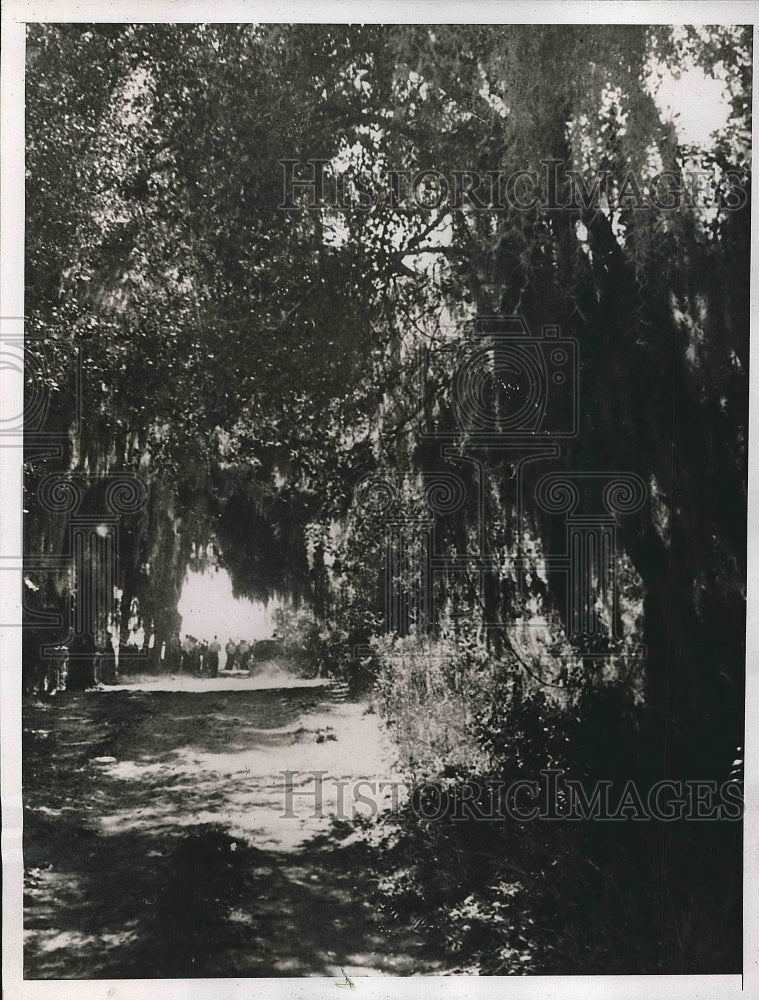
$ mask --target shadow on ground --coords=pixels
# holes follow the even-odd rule
[[[350,836],[347,824],[335,824],[294,848],[271,849],[229,822],[202,822],[204,814],[224,815],[225,806],[244,793],[248,802],[265,800],[271,790],[249,787],[210,767],[194,768],[196,758],[249,751],[276,755],[299,741],[319,739],[309,727],[309,714],[317,709],[324,693],[259,691],[233,695],[170,693],[83,693],[57,703],[28,705],[25,722],[25,976],[30,979],[235,977],[401,975],[435,971],[438,963],[411,934],[383,925],[374,903],[373,847]],[[92,762],[101,755],[114,758],[128,770]]]
[[[37,846],[29,852],[32,873],[28,930],[34,934],[34,945],[27,949],[26,978],[147,978],[319,976],[382,974],[404,975],[433,969],[433,956],[422,954],[422,944],[405,936],[402,941],[376,917],[367,877],[372,865],[365,846],[352,844],[342,850],[338,839],[289,854],[261,851],[235,838],[218,826],[200,825],[173,837],[154,837],[131,833],[102,837],[81,828],[68,827],[36,831]],[[55,896],[55,902],[35,906],[34,884]]]

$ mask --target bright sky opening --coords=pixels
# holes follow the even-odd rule
[[[236,640],[243,638],[256,640],[270,637],[274,630],[273,611],[281,605],[276,601],[270,601],[267,607],[262,603],[234,597],[230,576],[224,568],[202,572],[188,572],[177,609],[182,616],[182,635],[190,634],[201,640],[212,639],[215,634],[223,644],[231,637]]]

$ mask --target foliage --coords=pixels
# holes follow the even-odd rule
[[[674,503],[669,465],[672,405],[714,457],[713,475],[687,482],[693,522],[707,519],[727,562],[740,557],[741,537],[724,534],[742,503],[745,364],[741,304],[720,294],[724,275],[739,288],[737,216],[629,209],[621,196],[624,178],[634,171],[644,183],[655,162],[680,173],[689,163],[646,88],[652,57],[675,68],[694,58],[711,73],[733,65],[731,127],[717,153],[698,152],[719,190],[731,165],[745,169],[749,36],[741,29],[677,32],[633,26],[448,26],[118,25],[40,25],[29,28],[28,119],[29,230],[27,271],[30,332],[76,340],[83,352],[86,424],[72,462],[97,470],[118,463],[161,470],[174,512],[197,541],[218,535],[238,592],[260,597],[275,592],[307,596],[312,587],[304,548],[310,525],[345,518],[353,488],[364,472],[412,467],[422,450],[409,421],[417,407],[413,349],[439,338],[444,315],[453,323],[485,304],[485,284],[498,285],[504,312],[522,312],[535,330],[548,319],[578,337],[583,347],[583,431],[566,464],[613,461],[654,478],[670,514]],[[384,198],[368,211],[282,211],[282,159],[327,160],[338,180],[388,170],[539,170],[546,157],[561,161],[555,184],[564,192],[572,169],[589,178],[605,172],[608,210],[472,212],[465,206],[440,212]],[[648,512],[624,540],[653,605],[660,568]],[[437,426],[444,432],[452,419],[444,398],[452,370],[444,364],[434,374]],[[651,633],[650,695],[662,673],[660,638]],[[637,413],[630,400],[645,387],[651,405]],[[683,573],[683,584],[705,573],[700,561]],[[618,415],[611,421],[605,393],[618,397]],[[588,232],[586,251],[573,232],[582,220]],[[418,256],[421,249],[435,261],[431,271]],[[495,476],[504,463],[494,456],[488,461]]]
[[[399,810],[383,819],[386,846],[379,883],[379,904],[392,922],[423,928],[431,944],[456,971],[490,975],[551,974],[633,974],[711,972],[735,968],[740,961],[741,837],[739,823],[635,821],[521,819],[503,807],[502,790],[519,781],[535,781],[544,769],[581,782],[588,793],[599,778],[613,783],[616,793],[630,779],[646,790],[656,774],[655,740],[642,709],[632,711],[623,686],[591,686],[580,692],[571,710],[524,686],[520,677],[506,674],[491,692],[492,704],[478,712],[474,725],[460,724],[459,733],[481,748],[475,765],[474,745],[451,748],[400,740],[403,767],[414,780],[411,796]],[[433,715],[432,704],[416,701],[407,716]],[[417,746],[431,764],[433,777],[417,766]],[[568,806],[560,786],[553,808],[559,813]],[[661,851],[673,860],[662,868]],[[719,909],[719,925],[715,926],[714,905]]]
[[[470,636],[461,643],[449,639],[433,644],[422,642],[414,637],[377,639],[374,644],[379,665],[375,688],[381,712],[391,731],[405,770],[418,779],[450,771],[477,771],[488,759],[474,739],[476,718],[491,705],[496,689],[496,673],[483,645]]]
[[[592,824],[441,821],[423,825],[411,811],[396,814],[380,885],[380,900],[384,913],[394,922],[424,928],[433,948],[441,952],[452,971],[484,975],[651,974],[716,973],[738,968],[740,961],[740,832],[736,824],[707,823],[697,832],[686,824]],[[663,842],[677,860],[663,876],[660,855]]]
[[[27,308],[29,338],[44,337],[56,425],[73,429],[62,463],[89,482],[116,468],[137,471],[149,482],[150,504],[124,528],[122,619],[134,613],[158,639],[174,624],[179,585],[192,554],[213,539],[239,593],[260,598],[281,594],[314,610],[298,642],[320,672],[352,677],[372,670],[409,765],[456,785],[465,771],[523,775],[554,761],[579,774],[721,776],[743,732],[750,203],[751,28],[569,25],[45,25],[28,29]],[[543,559],[563,545],[562,527],[544,511],[522,511],[513,484],[522,453],[493,445],[477,453],[488,482],[484,546],[500,569],[481,582],[472,572],[435,581],[436,620],[414,620],[390,638],[382,566],[391,518],[417,516],[428,473],[457,471],[470,492],[477,484],[472,464],[460,472],[473,427],[458,425],[453,396],[458,349],[477,312],[523,317],[532,333],[555,324],[579,345],[579,430],[550,465],[552,471],[635,472],[649,489],[644,507],[616,524],[622,620],[646,655],[642,671],[625,666],[629,649],[613,650],[604,673],[567,644],[566,576]],[[519,969],[689,971],[707,961],[722,972],[735,960],[729,945],[707,943],[706,899],[691,870],[673,863],[657,876],[658,832],[614,834],[591,845],[589,833],[450,828],[431,851],[409,816],[405,851],[417,852],[401,896],[419,895],[452,945],[490,971]],[[328,184],[356,185],[390,171],[536,172],[543,194],[532,207],[478,211],[465,201],[436,208],[386,197],[367,207],[282,210],[282,160],[326,160]],[[725,127],[705,149],[683,143],[655,104],[650,79],[694,64],[726,82],[731,110]],[[65,523],[34,504],[43,465],[34,462],[28,477],[27,552],[63,552]],[[461,560],[479,538],[478,505],[470,497],[435,528],[442,555]],[[692,170],[702,170],[707,203],[658,208],[639,196],[661,170],[685,185]],[[72,344],[82,352],[85,425],[77,436],[64,354]],[[400,496],[393,516],[366,505],[361,484],[374,474]],[[41,608],[65,608],[72,583],[42,579],[29,568]],[[600,193],[595,205],[564,201],[579,179]],[[699,864],[724,834],[694,840],[693,857]],[[518,556],[527,567],[521,592],[509,567]],[[617,914],[624,910],[636,927],[628,943]],[[584,894],[597,904],[593,914],[576,911]],[[656,912],[666,912],[664,935],[655,939]],[[547,938],[559,919],[566,929],[552,945]],[[703,885],[720,884],[716,861]]]

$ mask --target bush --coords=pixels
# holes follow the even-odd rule
[[[567,776],[591,783],[605,779],[621,785],[631,778],[644,786],[662,775],[650,721],[623,683],[608,683],[592,677],[560,698],[540,689],[510,661],[495,662],[476,643],[460,644],[444,641],[431,647],[411,638],[377,641],[378,668],[377,695],[399,749],[402,762],[417,786],[401,809],[382,820],[394,830],[379,881],[381,906],[389,918],[426,930],[430,941],[457,970],[485,974],[583,974],[726,973],[740,969],[741,873],[740,824],[728,822],[522,821],[502,812],[490,820],[479,819],[473,805],[481,805],[486,816],[492,780],[540,779],[541,769],[561,769]],[[436,815],[427,807],[430,800],[444,803]]]
[[[488,755],[474,734],[477,714],[486,710],[495,681],[495,672],[486,651],[469,638],[458,644],[450,638],[430,643],[414,637],[383,637],[372,641],[379,663],[374,687],[381,711],[387,721],[399,750],[402,764],[416,777],[438,774],[447,769],[472,771],[487,766]]]

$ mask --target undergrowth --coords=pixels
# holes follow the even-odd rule
[[[606,681],[576,685],[557,696],[529,683],[508,661],[494,662],[477,644],[424,647],[415,640],[387,639],[378,644],[377,698],[398,748],[400,764],[416,789],[401,808],[381,818],[387,832],[379,881],[379,902],[388,920],[426,930],[431,947],[443,952],[454,971],[491,975],[524,974],[586,974],[735,973],[741,968],[741,824],[727,821],[691,822],[523,819],[492,808],[493,783],[540,779],[540,771],[551,768],[586,784],[604,780],[647,787],[662,774],[650,720],[624,687]]]

